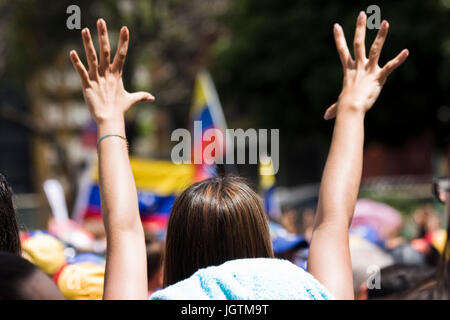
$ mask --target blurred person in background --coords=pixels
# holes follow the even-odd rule
[[[303,211],[301,217],[301,225],[300,234],[302,234],[308,242],[310,242],[312,235],[314,224],[314,218],[315,214],[314,209],[310,208]]]
[[[0,251],[9,252],[17,255],[21,255],[21,245],[20,240],[19,229],[15,211],[13,206],[12,197],[12,190],[5,177],[0,173]]]
[[[435,287],[433,291],[433,299],[450,299],[450,240],[448,235],[450,234],[450,163],[450,157],[448,160],[447,177],[439,178],[433,180],[433,189],[435,197],[441,202],[445,204],[447,224],[447,230],[444,237],[446,240],[444,246],[442,246],[441,256],[438,267]]]
[[[50,278],[51,277],[66,300],[102,300],[105,269],[105,263],[104,258],[92,252],[77,251],[73,246],[63,241],[46,231],[40,230],[36,230],[23,233],[21,238],[22,244],[22,251],[23,257],[37,267]]]
[[[270,220],[269,226],[272,243],[273,252],[275,257],[280,259],[284,259],[289,261],[298,266],[306,270],[307,268],[307,256],[309,244],[303,236],[290,232],[282,226]]]
[[[439,257],[439,239],[432,233],[423,232],[429,237],[418,238],[410,241],[398,235],[403,223],[403,216],[396,210],[386,204],[366,199],[360,199],[357,203],[355,214],[351,229],[351,238],[350,245],[352,256],[355,290],[360,291],[362,285],[367,287],[366,283],[372,276],[370,272],[371,268],[376,267],[382,270],[386,269],[389,275],[394,270],[399,271],[398,275],[402,275],[403,270],[420,270],[428,268],[436,269],[437,263],[436,257]],[[408,288],[414,288],[415,284],[411,284]],[[427,219],[423,219],[424,224]],[[435,221],[432,225],[436,226]],[[393,266],[399,266],[397,269]]]
[[[102,223],[101,219],[85,219],[82,224],[82,226],[86,231],[90,233],[94,236],[96,240],[103,240],[106,238],[106,234],[103,223]]]
[[[61,292],[67,300],[98,300],[102,299],[105,273],[105,262],[103,258],[93,253],[84,252],[77,254],[72,258],[68,259],[66,263],[52,276],[53,280],[57,285]]]
[[[22,253],[23,258],[29,261],[41,269],[45,274],[52,276],[66,263],[65,245],[61,240],[54,236],[43,230],[33,230],[35,231],[24,232],[21,237]]]
[[[434,299],[439,300],[448,300],[450,297],[450,240],[447,235],[450,229],[450,225],[448,221],[450,217],[450,180],[448,176],[443,178],[433,179],[433,192],[437,200],[445,204],[447,221],[447,231],[444,237],[440,236],[432,246],[441,253],[438,266],[416,266],[418,269],[413,272],[413,266],[405,267],[393,268],[390,273],[394,275],[393,282],[400,285],[396,286],[396,293],[391,292],[396,299],[402,299],[409,300],[411,299],[424,300]],[[368,295],[374,297],[380,295],[373,293]]]
[[[39,230],[20,233],[12,200],[12,191],[4,176],[0,173],[0,300],[32,300],[36,299],[43,300],[48,299],[53,300],[66,299],[101,299],[103,291],[104,266],[74,260],[68,263],[63,242],[48,232]],[[73,286],[74,275],[79,280],[77,287]]]
[[[403,299],[405,295],[413,289],[417,288],[435,278],[436,274],[436,268],[425,265],[420,266],[416,265],[406,265],[396,264],[381,269],[379,277],[380,281],[380,285],[379,288],[374,287],[369,289],[367,283],[365,282],[360,286],[358,294],[358,299],[363,300],[384,300]]]
[[[28,261],[15,254],[4,252],[0,252],[0,300],[62,300],[63,296],[53,281],[37,267]]]
[[[149,297],[156,291],[163,287],[163,271],[162,267],[163,251],[163,244],[157,241],[155,241],[147,246],[147,271],[148,285]]]
[[[423,238],[428,234],[438,230],[441,228],[441,222],[436,212],[431,204],[425,204],[416,210],[413,214],[413,219],[416,225],[417,229],[418,238]]]
[[[282,226],[290,233],[295,234],[299,233],[298,230],[298,213],[296,209],[294,208],[287,208],[289,209],[282,211],[281,221],[280,221]]]
[[[175,299],[196,297],[237,299],[245,297],[257,299],[278,298],[305,299],[353,299],[354,295],[348,235],[361,179],[364,136],[364,116],[375,102],[388,76],[407,59],[408,51],[404,50],[382,68],[377,64],[390,25],[384,20],[367,57],[364,43],[367,18],[363,11],[358,16],[354,44],[354,60],[350,55],[342,29],[337,23],[334,27],[334,36],[344,72],[344,84],[337,102],[326,111],[324,119],[336,119],[331,146],[323,174],[308,263],[308,273],[288,262],[274,259],[267,218],[260,198],[242,179],[231,177],[209,179],[192,185],[177,198],[171,212],[167,233],[164,261],[164,289],[152,294],[153,299]],[[72,62],[80,77],[85,100],[98,127],[99,174],[103,216],[107,238],[107,251],[104,299],[148,299],[148,289],[145,239],[139,213],[136,188],[130,166],[124,126],[124,114],[133,104],[144,101],[153,102],[155,97],[145,92],[129,93],[123,88],[122,73],[129,41],[128,29],[124,26],[120,32],[117,52],[111,65],[109,40],[105,22],[101,18],[97,24],[100,52],[98,61],[89,30],[83,28],[82,33],[89,69],[85,68],[75,51],[69,52]],[[216,280],[230,281],[223,273],[235,275],[230,279],[248,279],[243,282],[235,281],[223,292]],[[206,280],[210,287],[198,287],[199,278]]]

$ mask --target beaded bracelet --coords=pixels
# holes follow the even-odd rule
[[[118,137],[125,141],[127,146],[127,151],[129,148],[129,144],[127,139],[126,138],[126,137],[116,134],[108,134],[106,135],[105,135],[101,137],[97,140],[97,149],[98,147],[100,142],[105,139],[109,137]]]

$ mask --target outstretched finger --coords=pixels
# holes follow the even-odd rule
[[[99,72],[101,75],[105,73],[109,68],[110,64],[110,46],[107,28],[106,23],[103,19],[99,19],[97,22],[97,28],[99,41],[100,55],[100,61]]]
[[[94,47],[92,41],[89,29],[85,27],[82,31],[82,37],[86,55],[89,67],[89,75],[91,79],[96,79],[98,75],[98,64],[96,52]]]
[[[379,80],[382,84],[384,84],[388,76],[398,67],[404,62],[409,55],[409,51],[406,49],[404,49],[393,59],[388,62],[382,69],[380,73]]]
[[[335,118],[337,114],[337,103],[334,103],[327,109],[324,115],[324,119],[327,120],[329,120]]]
[[[89,75],[83,64],[79,58],[77,52],[73,49],[70,53],[70,57],[73,65],[75,69],[78,73],[80,77],[82,86],[84,88],[86,88],[90,86],[89,81]]]
[[[112,72],[121,74],[122,72],[125,61],[128,49],[129,39],[129,33],[127,27],[122,27],[121,31],[120,29],[120,33],[119,40],[117,50],[113,61],[112,68]]]
[[[375,68],[378,64],[379,59],[381,52],[383,46],[388,33],[389,25],[387,21],[383,21],[378,32],[376,37],[371,47],[369,55],[369,63],[368,61],[369,68]]]
[[[350,54],[342,27],[338,24],[336,23],[334,26],[333,30],[336,46],[340,59],[345,71],[346,66],[352,61],[352,58]]]
[[[366,23],[366,18],[367,20],[366,14],[362,11],[361,11],[357,19],[357,24],[355,32],[354,41],[354,54],[355,60],[357,64],[361,65],[363,64],[366,57],[365,50],[365,45]]]

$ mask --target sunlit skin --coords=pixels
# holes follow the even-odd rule
[[[99,183],[101,192],[103,219],[107,237],[107,248],[104,299],[148,299],[146,250],[145,246],[144,233],[139,214],[136,188],[129,161],[126,141],[116,137],[111,137],[101,141],[98,148],[99,162]],[[98,19],[97,26],[100,52],[98,61],[89,30],[85,28],[81,32],[89,68],[88,72],[75,51],[70,51],[70,57],[75,68],[80,76],[84,97],[92,116],[97,124],[99,137],[109,134],[116,134],[125,136],[124,117],[125,112],[134,104],[140,102],[152,102],[155,98],[149,93],[145,92],[129,93],[125,90],[122,79],[122,72],[127,52],[129,40],[129,31],[125,26],[121,29],[116,53],[112,63],[110,63],[110,48],[106,24],[103,19]]]
[[[308,271],[314,275],[337,299],[354,299],[351,259],[350,255],[348,233],[352,218],[359,188],[362,170],[364,135],[364,121],[365,113],[372,107],[380,93],[382,88],[391,72],[403,63],[409,55],[408,50],[404,50],[381,68],[378,64],[380,54],[388,32],[389,25],[386,21],[382,22],[380,29],[371,47],[368,58],[366,56],[365,46],[366,16],[362,11],[358,17],[354,40],[354,58],[350,55],[342,28],[336,23],[333,31],[337,49],[343,68],[344,77],[342,90],[336,103],[331,106],[326,112],[324,118],[329,119],[336,118],[332,140],[321,183],[318,206],[315,218],[308,260]]]
[[[355,58],[350,57],[342,29],[338,24],[333,28],[339,55],[343,65],[344,75],[343,88],[337,102],[330,107],[325,114],[325,119],[336,118],[332,143],[322,179],[319,202],[312,238],[308,269],[337,299],[353,299],[353,289],[348,237],[348,232],[360,183],[364,134],[364,115],[374,104],[389,74],[406,59],[409,53],[406,49],[380,69],[378,61],[388,28],[387,22],[383,22],[367,59],[364,46],[366,16],[362,13],[358,19],[354,42]],[[101,141],[98,149],[99,159],[99,173],[103,216],[107,238],[107,256],[104,299],[148,299],[145,240],[139,214],[136,188],[130,166],[126,142],[119,138],[109,138]],[[124,114],[134,103],[145,101],[154,101],[154,97],[147,92],[129,93],[123,88],[122,71],[128,47],[129,33],[126,27],[121,28],[118,47],[114,60],[110,64],[110,49],[106,24],[101,18],[97,23],[99,37],[100,57],[99,63],[88,28],[81,30],[89,69],[85,68],[75,51],[69,52],[72,62],[80,77],[85,100],[93,117],[97,124],[99,137],[108,134],[117,134],[125,136]]]

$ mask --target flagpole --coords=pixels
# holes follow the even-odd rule
[[[230,141],[231,137],[227,130],[227,125],[223,111],[223,109],[218,96],[217,91],[210,75],[206,70],[202,70],[198,75],[200,83],[206,88],[205,93],[207,103],[210,109],[213,121],[217,126],[225,135],[225,153],[224,159],[229,159],[228,155],[232,152],[235,150],[230,150],[230,144],[226,142],[226,141]],[[227,164],[225,160],[223,165],[225,174],[229,174],[238,175],[238,170],[236,164]]]

